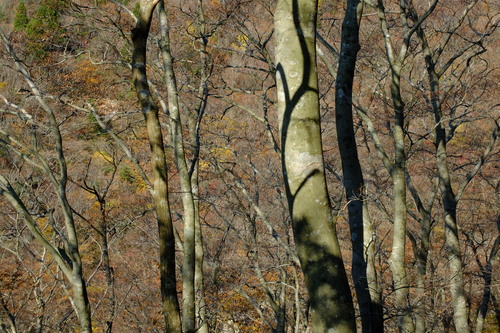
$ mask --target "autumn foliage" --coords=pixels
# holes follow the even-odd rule
[[[165,329],[161,305],[157,221],[148,178],[152,173],[147,129],[133,88],[131,32],[140,1],[38,0],[0,3],[0,29],[6,37],[0,52],[0,173],[15,190],[41,235],[63,253],[67,230],[56,190],[40,163],[59,176],[57,140],[35,92],[14,64],[22,61],[50,109],[54,110],[68,168],[67,196],[75,221],[94,332],[157,332]],[[199,216],[204,254],[203,270],[205,319],[210,332],[311,332],[310,304],[296,252],[281,168],[280,120],[276,113],[273,15],[275,0],[201,1],[170,1],[167,6],[170,41],[183,126],[181,131],[188,167],[197,163]],[[454,332],[446,238],[447,226],[439,187],[431,94],[421,42],[413,36],[402,66],[401,92],[404,100],[405,168],[407,183],[405,261],[409,290],[407,309],[395,308],[395,285],[390,270],[394,213],[391,174],[384,163],[382,150],[392,159],[394,122],[389,66],[375,8],[366,3],[361,23],[359,55],[354,79],[355,133],[365,184],[367,215],[373,229],[374,263],[383,310],[384,326],[388,332],[397,331],[397,314],[404,309],[414,319],[424,312],[425,331]],[[440,79],[441,123],[446,130],[447,160],[454,192],[461,192],[456,211],[470,329],[496,332],[500,326],[499,261],[500,200],[498,127],[498,8],[493,0],[475,1],[463,22],[459,19],[471,1],[440,0],[423,25],[432,49],[445,55],[436,63],[441,69],[451,62]],[[23,332],[78,331],[78,320],[71,302],[73,289],[55,260],[26,227],[22,214],[0,195],[0,330]],[[320,1],[318,23],[318,72],[324,158],[332,210],[355,305],[357,300],[352,283],[352,246],[335,129],[335,71],[338,61],[345,2]],[[158,102],[166,154],[171,211],[175,232],[178,297],[182,299],[182,267],[185,213],[170,124],[171,120],[159,43],[161,31],[156,15],[152,22],[146,68],[154,100]],[[396,50],[403,46],[399,1],[383,1]],[[421,16],[429,7],[428,2],[412,1]],[[7,42],[15,52],[16,58],[4,46]]]

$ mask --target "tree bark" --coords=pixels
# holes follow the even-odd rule
[[[340,251],[326,185],[321,138],[315,44],[317,1],[311,0],[278,0],[275,16],[278,110],[281,122],[282,165],[289,208],[292,220],[295,240],[310,299],[313,332],[352,332],[356,330],[351,294]]]
[[[210,74],[206,48],[208,42],[203,4],[203,0],[198,0],[198,9],[199,35],[197,40],[200,44],[199,54],[201,67],[200,72],[200,80],[197,93],[198,102],[188,115],[189,139],[191,148],[193,152],[189,173],[191,181],[192,193],[194,202],[195,222],[195,270],[194,277],[195,299],[195,310],[198,333],[208,333],[208,324],[206,316],[206,309],[204,279],[204,256],[203,239],[200,216],[199,193],[199,164],[200,142],[200,127],[207,103],[208,95],[207,81]]]
[[[392,73],[391,86],[391,91],[394,107],[396,121],[393,131],[393,137],[395,148],[395,159],[392,171],[394,208],[393,229],[393,241],[390,259],[390,265],[392,273],[395,292],[395,302],[399,318],[398,325],[403,332],[413,332],[414,328],[408,308],[409,287],[405,261],[406,255],[406,221],[407,217],[406,194],[406,183],[405,170],[406,166],[405,147],[404,120],[404,106],[400,92],[400,66],[392,66],[396,68]]]
[[[180,115],[178,95],[176,80],[173,68],[173,60],[170,51],[169,29],[163,1],[160,1],[160,11],[161,38],[160,45],[164,68],[164,76],[168,93],[168,103],[175,161],[179,176],[182,195],[184,228],[184,236],[183,251],[184,257],[182,269],[182,278],[183,290],[182,297],[183,301],[182,312],[182,324],[184,333],[194,333],[196,328],[195,313],[195,206],[192,191],[191,178],[187,164],[183,144],[182,123]]]
[[[198,102],[193,111],[189,113],[188,117],[190,140],[191,149],[194,150],[189,173],[191,179],[192,193],[194,201],[195,221],[195,272],[194,279],[195,297],[196,305],[195,309],[197,322],[197,333],[208,333],[208,324],[206,316],[206,309],[204,279],[204,258],[203,237],[200,218],[199,191],[199,164],[200,142],[200,126],[206,107],[208,95],[207,81],[210,74],[208,70],[208,60],[206,48],[208,42],[203,4],[203,0],[198,0],[199,41],[201,45],[199,53],[201,66],[200,81],[197,94]]]
[[[405,26],[403,37],[404,42],[401,47],[399,54],[395,54],[391,40],[383,2],[382,0],[378,0],[376,9],[378,14],[391,74],[390,85],[390,90],[394,115],[394,125],[392,129],[392,135],[394,147],[394,162],[389,169],[393,183],[393,238],[391,255],[389,261],[393,279],[395,302],[398,320],[398,327],[401,332],[414,332],[414,327],[409,308],[409,286],[405,263],[406,253],[406,221],[407,217],[406,194],[406,179],[405,175],[406,165],[404,121],[405,123],[405,105],[401,93],[401,73],[403,62],[407,54],[410,38],[412,33],[404,23],[404,18],[402,22]],[[400,1],[400,15],[403,17],[405,3]]]
[[[416,261],[416,285],[417,287],[416,294],[419,304],[415,311],[415,333],[424,333],[426,330],[426,308],[429,298],[426,291],[427,270],[428,262],[428,257],[431,249],[430,244],[431,228],[432,216],[431,214],[437,190],[438,192],[437,185],[432,187],[429,195],[428,202],[424,204],[408,172],[407,171],[406,178],[407,186],[410,192],[420,217],[415,217],[420,225],[420,244],[413,238],[411,238],[413,245],[413,250]]]
[[[364,221],[365,198],[364,193],[364,180],[358,155],[353,123],[352,98],[353,82],[358,52],[360,48],[359,41],[359,25],[363,7],[362,0],[349,0],[347,6],[342,28],[341,54],[338,67],[336,83],[336,123],[337,137],[342,163],[344,185],[346,193],[351,239],[353,248],[352,271],[361,319],[363,332],[383,332],[383,318],[382,305],[371,298],[370,289],[377,290],[376,286],[369,287],[369,282],[367,276],[368,264],[373,265],[373,261],[367,261],[365,253],[365,225],[371,221]],[[377,281],[372,277],[371,284]],[[369,270],[375,274],[373,267]]]
[[[498,235],[495,240],[494,244],[489,255],[486,265],[483,269],[482,276],[484,280],[483,298],[479,306],[476,318],[476,322],[475,333],[481,333],[483,330],[486,317],[488,309],[488,305],[492,296],[492,289],[493,265],[496,259],[496,256],[500,248],[500,235]],[[496,222],[497,226],[497,229],[500,233],[500,215],[499,215]],[[500,327],[500,322],[496,325]]]
[[[464,288],[463,273],[463,264],[459,242],[457,218],[457,207],[458,201],[452,187],[449,168],[447,161],[447,150],[446,131],[443,124],[443,118],[440,100],[439,74],[436,71],[436,62],[431,51],[424,32],[422,28],[418,28],[417,34],[422,46],[429,83],[432,110],[434,114],[435,128],[434,132],[435,156],[438,172],[439,184],[444,212],[445,234],[445,248],[448,260],[451,297],[452,295],[453,316],[456,332],[463,333],[469,332],[468,315],[468,307]],[[415,9],[412,14],[416,15]]]
[[[181,332],[180,312],[176,289],[175,268],[175,245],[173,229],[168,197],[168,188],[167,167],[162,133],[158,115],[158,108],[152,97],[147,80],[146,67],[146,48],[153,11],[158,1],[151,1],[143,0],[140,4],[140,13],[136,26],[132,31],[133,50],[132,69],[135,89],[146,123],[148,138],[152,154],[152,169],[153,199],[158,222],[160,254],[160,274],[163,311],[167,332]]]

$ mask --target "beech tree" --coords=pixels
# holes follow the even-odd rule
[[[160,48],[163,62],[163,74],[168,93],[168,112],[170,116],[170,121],[175,161],[179,176],[183,206],[184,232],[183,253],[184,257],[182,274],[183,278],[183,304],[182,311],[184,332],[194,332],[196,328],[196,317],[198,317],[199,330],[206,333],[208,329],[205,316],[203,284],[203,248],[199,212],[198,197],[199,193],[198,184],[199,128],[206,104],[206,98],[207,90],[206,83],[209,73],[207,73],[206,38],[207,33],[204,18],[202,0],[195,3],[198,8],[198,21],[200,26],[196,42],[200,43],[201,47],[200,53],[201,75],[198,91],[198,101],[188,117],[190,137],[186,140],[182,132],[181,106],[173,64],[173,59],[170,47],[169,24],[163,2],[159,3],[159,11],[161,30]],[[184,148],[184,141],[189,141],[194,152],[190,165],[188,165],[187,155]]]
[[[16,7],[0,1],[0,29],[5,32],[0,57],[0,206],[0,331],[82,330],[75,297],[82,293],[72,284],[75,267],[81,267],[93,331],[168,330],[178,332],[236,331],[243,332],[412,331],[495,330],[498,326],[498,227],[498,118],[495,98],[498,72],[494,56],[498,16],[491,0],[471,1],[436,0],[425,2],[388,0],[327,2],[308,0],[210,1],[196,0],[168,3],[160,0],[102,1],[33,0],[16,14]],[[81,264],[69,255],[74,233]],[[55,124],[42,101],[53,111]]]
[[[491,142],[486,147],[480,159],[468,173],[464,182],[461,183],[457,190],[453,189],[450,169],[448,159],[447,144],[449,140],[443,121],[444,114],[443,103],[450,88],[441,88],[439,81],[445,75],[452,71],[451,67],[458,62],[469,64],[475,58],[486,51],[482,43],[488,37],[496,30],[496,24],[487,23],[482,25],[482,33],[477,37],[457,50],[453,50],[447,60],[442,60],[446,53],[449,42],[457,31],[463,24],[478,1],[471,1],[463,10],[456,23],[449,28],[449,33],[439,45],[433,50],[426,30],[419,26],[417,32],[424,56],[428,82],[430,102],[434,116],[435,127],[434,134],[435,156],[438,172],[439,186],[444,212],[445,234],[445,245],[449,263],[449,277],[453,308],[453,316],[456,332],[469,332],[468,311],[463,275],[463,262],[459,236],[459,224],[457,220],[457,207],[463,192],[470,182],[477,174],[487,159],[496,143],[499,127],[498,120],[495,120]],[[413,20],[419,20],[419,15],[414,5],[410,1],[409,11]],[[453,137],[453,129],[448,133]]]
[[[147,77],[146,68],[147,63],[146,58],[148,37],[154,10],[159,1],[146,1],[140,1],[140,9],[136,26],[133,31],[132,39],[134,44],[132,63],[135,89],[145,118],[152,155],[153,173],[152,183],[153,187],[153,198],[158,221],[160,240],[160,268],[163,309],[167,331],[181,332],[180,312],[176,288],[175,261],[175,245],[170,206],[168,199],[168,187],[167,168],[163,136],[158,115],[158,107],[152,96]]]
[[[54,226],[57,236],[57,241],[62,243],[64,247],[59,247],[52,239],[48,239],[41,231],[37,223],[36,216],[30,210],[30,203],[25,202],[15,187],[13,179],[3,172],[0,176],[0,193],[25,221],[27,227],[35,238],[55,260],[58,266],[64,274],[70,286],[72,295],[68,295],[77,315],[81,331],[90,333],[92,330],[90,305],[88,300],[86,284],[83,273],[83,266],[79,248],[80,244],[73,212],[67,196],[68,176],[68,165],[64,151],[62,134],[55,110],[50,104],[31,76],[26,66],[17,56],[4,33],[0,30],[0,36],[2,43],[14,65],[14,69],[25,81],[39,106],[46,113],[40,120],[21,108],[5,99],[7,106],[1,109],[2,114],[19,117],[31,126],[42,128],[49,133],[55,144],[52,148],[52,153],[55,157],[56,168],[52,164],[51,159],[47,157],[41,149],[40,133],[32,132],[32,143],[26,141],[15,131],[11,132],[6,128],[0,129],[3,143],[15,154],[25,161],[29,165],[43,173],[48,179],[57,198],[57,203],[48,209],[49,218],[53,219],[54,210],[58,210],[64,222],[63,226],[58,227]]]
[[[161,35],[159,44],[162,62],[162,72],[168,96],[167,101],[164,105],[164,111],[170,116],[170,129],[176,167],[179,174],[179,178],[183,208],[183,233],[184,237],[182,245],[183,258],[182,273],[182,332],[194,332],[197,328],[202,332],[207,332],[208,328],[205,316],[205,309],[203,291],[203,247],[199,215],[198,188],[199,127],[206,105],[207,92],[208,66],[206,51],[207,36],[208,32],[205,23],[202,1],[197,2],[199,30],[196,37],[195,43],[200,43],[201,47],[200,52],[201,75],[197,92],[198,101],[187,117],[189,125],[190,136],[187,140],[182,132],[183,128],[181,115],[182,103],[179,96],[170,43],[168,15],[163,1],[141,2],[137,26],[133,32],[136,39],[132,68],[136,72],[137,63],[146,64],[145,54],[146,50],[145,44],[148,38],[153,12],[157,4],[160,23],[160,31]],[[149,90],[144,67],[141,78],[136,75],[136,89],[139,100],[144,107],[149,108],[154,102],[151,96],[147,103],[143,94],[145,90]],[[155,131],[159,131],[158,146],[162,140],[158,116],[158,109],[155,105],[156,114],[153,118],[156,124]],[[185,141],[190,141],[193,157],[189,163],[184,146]],[[173,282],[175,278],[174,271],[169,272]],[[143,56],[139,56],[139,50],[143,51]],[[168,188],[165,197],[168,201]],[[175,253],[170,247],[171,255]],[[142,24],[149,28],[141,28]],[[165,154],[161,158],[165,161]],[[168,326],[172,329],[174,324]],[[174,239],[169,237],[170,242]],[[167,181],[165,176],[165,187]],[[171,295],[175,292],[175,287]]]
[[[282,0],[277,3],[275,15],[277,86],[278,96],[278,110],[281,121],[281,149],[284,180],[298,254],[305,277],[310,299],[313,328],[314,332],[355,332],[354,310],[348,282],[338,242],[327,189],[325,176],[320,125],[315,37],[316,31],[317,1],[301,0]]]
[[[343,178],[347,201],[351,238],[353,246],[352,263],[352,272],[361,318],[363,332],[383,332],[383,310],[376,280],[373,258],[373,233],[367,214],[365,187],[362,171],[358,155],[354,128],[352,96],[357,54],[360,48],[359,39],[360,23],[363,11],[363,1],[354,0],[347,2],[346,11],[342,27],[342,34],[341,47],[336,82],[335,97],[336,131],[340,154],[342,160]]]
[[[489,66],[485,63],[471,69],[474,57],[479,57],[487,50],[484,46],[495,27],[487,18],[481,21],[476,40],[469,35],[464,24],[464,17],[472,14],[471,9],[476,5],[471,2],[453,10],[453,18],[450,23],[442,22],[440,16],[447,8],[447,2],[435,1],[429,4],[414,4],[410,1],[406,3],[378,2],[375,10],[381,14],[381,39],[385,44],[387,69],[391,74],[398,57],[391,59],[391,52],[387,45],[387,40],[401,48],[400,56],[406,54],[406,59],[399,68],[395,67],[399,72],[399,98],[393,94],[394,76],[387,77],[383,70],[374,70],[375,75],[380,75],[378,83],[369,88],[381,101],[383,109],[387,110],[387,106],[402,105],[405,172],[407,191],[413,202],[406,202],[408,216],[419,222],[419,231],[406,227],[406,237],[412,243],[414,259],[409,252],[405,254],[405,261],[416,260],[417,268],[414,274],[408,265],[404,264],[408,281],[408,300],[406,312],[415,311],[415,331],[422,332],[436,324],[427,322],[428,305],[433,304],[425,290],[433,289],[427,281],[434,279],[436,261],[428,256],[438,244],[431,243],[436,236],[433,229],[443,217],[443,237],[448,227],[452,243],[443,245],[449,255],[455,253],[448,263],[457,262],[469,251],[460,245],[460,232],[454,233],[453,223],[446,222],[445,214],[441,217],[436,199],[444,195],[438,168],[436,163],[436,173],[428,172],[428,183],[422,191],[421,170],[415,165],[420,157],[422,149],[428,153],[430,148],[423,148],[422,142],[436,139],[433,130],[442,126],[446,134],[443,139],[448,143],[457,134],[455,129],[465,122],[477,121],[473,105],[480,102],[478,98],[487,87],[481,82],[482,74],[475,77],[475,71],[488,71]],[[448,179],[463,178],[458,184],[456,198],[460,198],[464,190],[489,158],[496,139],[495,121],[486,123],[487,115],[484,121],[491,134],[491,140],[487,140],[479,150],[483,150],[477,161],[470,161],[470,168],[460,161],[452,173],[448,165]],[[440,83],[447,87],[440,92],[437,104],[442,109],[439,124],[434,119],[432,127],[417,125],[414,120],[430,122],[429,114],[420,109],[423,104],[427,110],[433,109],[431,94],[423,80],[431,68],[441,66],[431,62],[434,57],[443,62],[443,72],[439,74],[451,78]],[[377,136],[374,124],[363,107],[357,105],[358,112],[371,136],[376,150],[390,174],[393,167],[382,138],[383,127],[379,127]],[[467,265],[455,264],[450,287],[456,289],[450,294],[452,300],[454,291],[465,297],[465,290],[458,287],[462,269]],[[393,138],[396,133],[397,117],[384,119]],[[459,307],[467,306],[467,302],[456,302],[450,301],[450,314],[456,313]],[[387,98],[383,87],[386,82],[390,82],[391,98]],[[462,325],[468,321],[467,316],[453,314]],[[449,163],[454,160],[451,153],[440,154]],[[415,273],[416,282],[415,292],[410,282]],[[408,241],[401,237],[401,244],[407,247]],[[432,43],[422,39],[422,34],[428,36]],[[465,98],[464,91],[476,91]],[[477,82],[476,89],[472,88],[470,80]],[[371,105],[373,99],[367,99],[366,105]],[[442,114],[446,114],[450,120],[446,122]],[[430,23],[440,27],[429,28]],[[425,161],[432,162],[429,154]],[[443,325],[450,325],[444,318]],[[455,219],[458,211],[455,204]],[[463,286],[467,283],[462,277]],[[463,307],[459,312],[465,314]],[[458,308],[451,310],[452,305]]]

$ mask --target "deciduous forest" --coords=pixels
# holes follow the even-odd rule
[[[0,0],[0,332],[125,332],[222,333],[445,332],[498,332],[500,328],[500,172],[499,35],[500,5],[496,0],[171,0]]]

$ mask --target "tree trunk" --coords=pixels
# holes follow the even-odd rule
[[[188,116],[190,138],[190,142],[193,152],[193,157],[190,172],[192,191],[194,201],[195,217],[195,271],[194,282],[196,302],[197,333],[208,333],[208,324],[206,316],[206,310],[204,280],[204,257],[203,238],[200,218],[199,205],[199,163],[200,141],[200,124],[203,117],[206,106],[208,92],[207,83],[209,73],[207,69],[208,65],[208,60],[206,50],[206,45],[208,41],[206,37],[206,25],[203,6],[203,0],[198,0],[198,9],[199,31],[201,44],[199,53],[201,66],[200,75],[201,77],[197,93],[198,97],[198,102],[194,110]]]
[[[370,324],[371,332],[383,332],[384,328],[383,309],[382,293],[376,269],[377,252],[376,248],[377,242],[373,225],[368,209],[367,203],[363,202],[363,209],[364,241],[365,258],[367,265],[366,278],[371,300],[370,317],[376,322]],[[375,330],[380,328],[380,331]]]
[[[427,298],[425,281],[427,276],[427,264],[429,252],[429,243],[431,228],[431,216],[426,212],[419,221],[421,226],[421,245],[415,251],[415,255],[417,262],[416,281],[417,279],[417,295],[420,305],[416,310],[415,331],[417,333],[424,333],[426,330],[426,320],[425,322],[426,314],[425,307]]]
[[[416,259],[416,297],[418,300],[418,305],[415,310],[415,333],[424,333],[426,330],[426,312],[430,308],[426,308],[430,299],[426,289],[430,286],[426,286],[427,274],[428,258],[430,251],[431,224],[432,218],[431,214],[436,194],[438,190],[435,185],[430,192],[428,201],[425,205],[413,183],[412,178],[407,171],[406,176],[407,186],[410,192],[418,212],[419,216],[414,218],[420,223],[420,244],[415,238],[411,237],[413,248],[413,252]]]
[[[162,0],[159,7],[161,30],[162,34],[160,44],[164,67],[164,73],[168,94],[168,102],[171,124],[171,128],[175,160],[179,176],[182,195],[184,228],[184,236],[183,251],[184,257],[182,269],[182,273],[183,291],[182,296],[183,302],[182,311],[183,333],[194,333],[196,328],[195,313],[195,210],[195,206],[192,191],[191,176],[187,164],[183,144],[182,124],[180,115],[177,86],[175,75],[173,68],[173,60],[170,51],[169,28],[163,0]]]
[[[81,270],[77,269],[74,269],[74,277],[72,282],[71,280],[71,284],[73,295],[73,301],[77,310],[77,314],[80,324],[80,328],[82,333],[92,333],[91,316],[91,311],[86,289],[85,282],[82,276]]]
[[[281,122],[282,165],[289,208],[292,219],[295,240],[309,295],[312,316],[313,332],[352,332],[356,330],[351,294],[340,251],[326,185],[321,138],[315,44],[317,1],[311,0],[278,0],[275,16],[278,109]]]
[[[410,314],[408,305],[409,287],[405,263],[406,253],[406,221],[407,217],[406,194],[406,180],[405,171],[406,167],[405,144],[404,121],[404,106],[401,95],[400,86],[400,65],[392,65],[391,92],[395,117],[395,124],[393,130],[393,137],[395,149],[395,159],[391,174],[393,182],[394,217],[393,218],[393,241],[390,259],[390,265],[392,273],[395,292],[395,304],[398,316],[398,326],[401,332],[413,332],[414,328]]]
[[[453,317],[457,333],[465,333],[469,332],[467,302],[465,294],[463,278],[463,265],[460,248],[458,234],[458,229],[456,217],[456,201],[451,186],[446,159],[446,150],[444,141],[439,138],[436,151],[436,155],[440,180],[440,186],[445,214],[445,247],[448,258],[449,271],[453,310]],[[445,135],[439,134],[436,137],[441,137]],[[437,133],[441,129],[436,129]]]
[[[193,200],[194,198],[195,222],[195,271],[194,282],[195,292],[197,328],[197,333],[208,333],[208,324],[206,316],[205,290],[204,283],[204,257],[203,238],[200,218],[199,203],[199,163],[200,141],[200,125],[205,111],[208,94],[207,81],[210,73],[207,71],[208,61],[206,49],[207,39],[206,25],[203,4],[203,0],[198,0],[198,9],[199,32],[201,44],[199,53],[201,66],[200,77],[201,75],[198,91],[198,102],[193,111],[189,113],[188,118],[191,149],[194,151],[190,172]]]
[[[360,48],[359,41],[359,25],[363,6],[361,0],[349,0],[342,27],[341,55],[339,61],[336,84],[336,121],[337,137],[342,163],[344,185],[346,193],[351,239],[353,248],[352,269],[354,284],[356,291],[363,332],[383,332],[383,316],[381,304],[377,304],[371,297],[367,276],[367,262],[365,258],[365,225],[371,221],[363,221],[364,199],[364,181],[357,150],[353,124],[352,103],[352,91],[357,55]],[[371,269],[372,275],[375,274],[375,270]],[[372,284],[377,280],[372,278]]]
[[[393,279],[396,312],[397,310],[398,327],[401,332],[414,332],[414,327],[410,313],[408,302],[409,298],[409,287],[405,263],[406,253],[406,221],[407,217],[406,196],[406,179],[405,174],[406,166],[404,121],[405,123],[405,107],[401,93],[401,84],[400,82],[402,65],[407,53],[409,36],[410,32],[406,29],[404,42],[398,55],[394,53],[389,31],[388,23],[386,18],[384,5],[382,0],[378,0],[376,9],[379,17],[382,35],[383,35],[387,59],[389,63],[391,72],[390,89],[394,113],[394,125],[392,129],[392,135],[394,146],[394,162],[389,169],[393,183],[393,239],[391,255],[389,261]],[[403,13],[404,2],[400,2],[400,9]]]
[[[434,114],[435,126],[434,132],[436,165],[438,170],[439,186],[441,194],[444,211],[445,235],[445,248],[448,259],[450,283],[450,289],[452,298],[453,312],[453,317],[455,328],[458,333],[464,333],[469,332],[468,317],[468,308],[465,294],[463,278],[463,264],[460,247],[458,234],[457,213],[457,198],[453,191],[448,164],[447,162],[446,133],[443,123],[440,99],[439,77],[436,71],[436,64],[434,60],[425,35],[422,28],[417,30],[417,34],[422,44],[423,52],[429,81],[432,109]]]
[[[451,296],[452,294],[453,317],[457,333],[469,333],[467,302],[464,289],[462,261],[458,235],[458,228],[456,216],[457,203],[451,185],[450,177],[446,159],[445,131],[442,127],[439,115],[436,119],[436,159],[440,181],[440,187],[445,215],[444,224],[445,222],[445,248],[448,259]]]
[[[147,80],[146,69],[146,47],[151,21],[152,14],[157,2],[141,1],[140,13],[136,27],[132,30],[133,52],[132,67],[135,89],[145,118],[148,137],[152,154],[152,169],[153,199],[158,222],[160,254],[160,274],[162,303],[167,332],[181,332],[180,313],[176,290],[175,267],[175,243],[170,209],[168,199],[167,166],[164,150],[163,137],[158,116],[158,108],[152,97]]]
[[[491,251],[485,267],[482,274],[483,275],[484,283],[483,296],[482,301],[479,307],[476,319],[476,323],[475,332],[480,333],[483,331],[484,323],[487,313],[488,309],[488,305],[490,301],[492,294],[492,286],[493,264],[495,261],[497,252],[500,248],[500,236],[497,236],[495,242]],[[497,218],[497,228],[500,232],[500,214]],[[500,322],[496,324],[500,327]]]
[[[102,263],[105,273],[106,278],[107,290],[109,293],[109,299],[108,312],[106,320],[106,328],[105,332],[110,333],[112,332],[113,323],[115,315],[116,301],[115,297],[114,278],[110,261],[109,252],[107,218],[107,214],[104,202],[100,202],[101,214],[100,233],[101,239],[102,257],[103,261]]]

